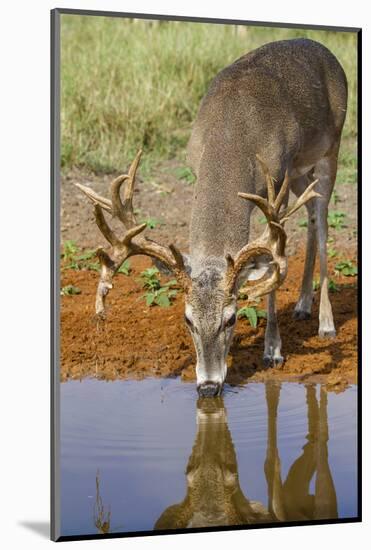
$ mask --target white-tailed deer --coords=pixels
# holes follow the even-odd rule
[[[182,502],[169,506],[161,515],[153,528],[158,529],[181,529],[193,527],[202,527],[236,525],[290,521],[304,521],[317,519],[336,519],[338,516],[336,492],[329,464],[328,445],[327,392],[321,387],[320,400],[316,398],[316,387],[312,385],[306,387],[308,428],[301,454],[291,465],[285,479],[282,481],[282,470],[278,442],[278,409],[280,393],[280,385],[267,383],[266,387],[267,417],[267,444],[264,468],[268,497],[267,506],[246,496],[240,486],[237,457],[228,424],[227,415],[222,396],[212,400],[199,399],[197,403],[197,429],[195,441],[186,469],[186,495]],[[316,477],[313,494],[311,494],[311,480]]]
[[[201,395],[212,396],[220,394],[227,372],[226,360],[236,320],[238,290],[242,283],[249,281],[245,290],[250,298],[268,294],[268,314],[264,354],[264,363],[275,365],[282,362],[281,345],[275,306],[275,291],[284,280],[287,270],[285,220],[305,203],[308,213],[307,249],[301,293],[294,314],[298,320],[310,317],[312,302],[312,283],[317,244],[319,249],[320,269],[320,295],[319,336],[335,336],[335,330],[328,292],[327,259],[327,220],[328,204],[336,177],[338,150],[347,107],[347,83],[343,69],[332,53],[321,44],[307,39],[296,39],[270,43],[243,56],[216,76],[202,102],[188,147],[188,160],[197,178],[191,216],[189,255],[184,255],[173,245],[163,246],[143,236],[144,224],[138,225],[133,214],[132,197],[140,153],[133,162],[128,175],[121,176],[112,182],[110,200],[99,196],[87,187],[78,185],[94,203],[98,227],[111,245],[110,251],[98,250],[101,267],[101,275],[97,293],[96,312],[103,314],[105,297],[112,285],[112,277],[125,259],[136,254],[146,254],[158,260],[175,274],[185,292],[185,320],[191,333],[197,353],[197,386]],[[249,241],[250,216],[255,206],[261,209],[267,219],[267,226],[262,236],[253,242]],[[126,231],[122,240],[114,234],[104,218],[103,209],[122,221]],[[289,188],[298,196],[294,206],[287,207]],[[123,203],[120,197],[120,186],[127,180]]]

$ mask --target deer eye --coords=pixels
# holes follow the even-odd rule
[[[225,322],[224,326],[225,328],[234,326],[234,325],[236,322],[236,315],[235,313]]]

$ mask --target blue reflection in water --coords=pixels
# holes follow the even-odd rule
[[[186,384],[177,379],[147,379],[143,381],[120,381],[108,382],[93,380],[73,381],[61,384],[61,535],[83,535],[101,532],[122,532],[172,528],[341,517],[357,516],[356,386],[340,394],[326,393],[320,386],[293,384],[266,384],[252,383],[233,392],[225,391],[224,398],[198,400],[193,384]]]

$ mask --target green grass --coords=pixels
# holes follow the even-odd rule
[[[67,170],[74,166],[87,168],[99,173],[120,171],[126,168],[140,147],[145,149],[140,173],[149,172],[154,163],[177,156],[183,163],[185,147],[201,100],[214,76],[223,68],[245,53],[269,41],[304,36],[322,42],[335,54],[343,65],[349,81],[349,104],[344,132],[339,173],[339,182],[354,181],[356,172],[355,158],[356,116],[356,34],[348,33],[255,27],[248,27],[244,33],[236,33],[236,26],[178,22],[164,22],[154,25],[147,21],[132,21],[119,18],[66,15],[62,18],[61,35],[61,151],[62,167]]]

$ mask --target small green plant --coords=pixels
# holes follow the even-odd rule
[[[63,287],[62,286],[60,293],[61,296],[69,296],[81,294],[81,290],[77,287],[73,285],[67,285]]]
[[[173,279],[162,285],[158,275],[159,271],[156,267],[146,268],[140,275],[142,286],[148,291],[142,296],[146,301],[147,306],[157,305],[161,307],[169,307],[177,293],[177,290],[170,287],[177,285],[177,281]]]
[[[195,175],[189,167],[180,167],[176,169],[175,174],[178,179],[184,180],[187,184],[191,185],[195,183],[196,179]]]
[[[261,318],[265,318],[267,317],[267,313],[265,310],[256,308],[255,306],[245,306],[241,308],[240,308],[237,313],[238,318],[245,318],[249,321],[251,326],[254,328],[256,328],[258,324],[259,319]]]
[[[258,219],[259,224],[263,224],[262,225],[267,223],[267,220],[265,216],[262,216],[258,218]]]
[[[130,261],[128,260],[129,259],[125,260],[118,270],[118,273],[121,273],[127,276],[129,276],[129,275],[131,271]]]
[[[85,269],[95,271],[100,271],[100,266],[99,262],[89,262],[91,263],[87,263],[84,267]]]
[[[87,250],[82,254],[76,257],[76,260],[80,262],[82,261],[86,261],[91,259],[95,256],[96,252],[95,250]],[[77,248],[76,252],[78,250]]]
[[[96,250],[88,250],[81,252],[75,241],[69,240],[63,244],[63,251],[61,255],[61,258],[63,262],[63,265],[62,269],[67,269],[80,270],[84,269],[89,270],[98,271],[100,270],[100,266],[99,262],[94,262],[90,261],[96,256]]]
[[[158,275],[159,271],[156,267],[150,267],[141,272],[140,276],[141,278],[141,282],[143,287],[150,290],[155,289],[160,287],[161,285]]]
[[[345,223],[346,214],[344,212],[334,211],[333,212],[329,212],[328,217],[328,226],[336,230],[339,230],[344,228],[347,227]],[[303,218],[298,221],[298,226],[303,228],[308,226],[308,220],[304,218]]]
[[[79,250],[77,245],[75,241],[71,240],[68,240],[64,242],[63,247],[63,251],[61,255],[61,258],[67,261],[73,258]]]
[[[340,290],[333,279],[330,279],[328,283],[328,288],[330,292],[337,292]],[[313,282],[313,291],[315,291],[319,290],[320,286],[320,282],[319,279],[314,279]]]
[[[100,271],[100,266],[99,262],[92,262],[88,261],[90,260],[96,256],[96,251],[94,250],[88,250],[86,251],[75,258],[76,264],[75,270],[76,269],[85,269],[95,271]]]
[[[163,225],[163,223],[162,221],[155,218],[150,217],[140,220],[140,223],[146,223],[148,228],[150,229],[154,229],[159,226]]]
[[[327,252],[329,258],[333,258],[337,256],[338,254],[338,253],[334,248],[330,247],[328,247]]]
[[[64,264],[64,269],[79,269],[78,263],[76,257],[76,255],[79,249],[75,241],[71,240],[66,240],[63,245],[63,251],[61,255],[61,259],[63,260]]]
[[[328,223],[329,227],[334,228],[332,229],[338,230],[342,229],[346,227],[345,221],[346,215],[344,212],[332,211],[334,212],[329,212],[328,217]]]
[[[338,287],[333,279],[330,279],[328,285],[329,291],[332,292],[337,292],[339,291],[339,287]]]
[[[339,276],[341,275],[346,276],[352,276],[350,277],[356,276],[358,272],[357,267],[358,266],[354,266],[351,260],[344,260],[342,261],[337,263],[334,270],[336,275]]]
[[[156,305],[163,307],[168,307],[172,304],[172,299],[176,296],[177,290],[169,288],[170,284],[166,283],[164,286],[154,291],[148,292],[144,295],[146,302],[147,306]]]

